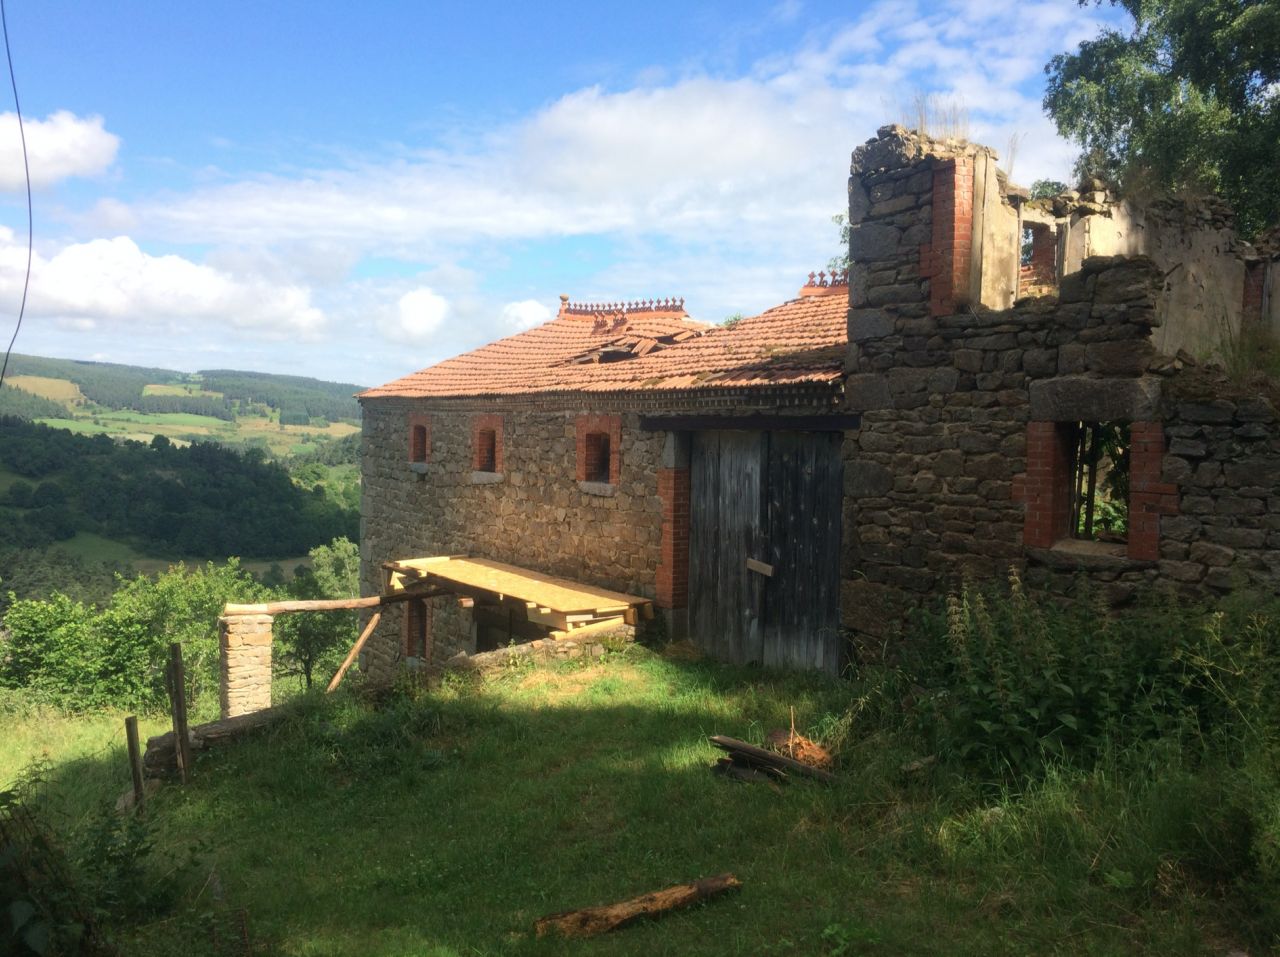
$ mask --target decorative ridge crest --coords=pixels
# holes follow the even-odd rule
[[[847,288],[849,279],[848,270],[809,272],[807,284],[801,288],[799,295],[805,297],[828,295],[834,292],[843,291]]]
[[[619,316],[623,319],[632,314],[685,314],[683,297],[672,297],[611,302],[572,302],[567,295],[562,295],[558,317],[572,316],[592,318],[598,321],[607,317],[616,321]]]

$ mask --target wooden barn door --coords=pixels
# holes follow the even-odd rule
[[[709,655],[726,661],[837,672],[841,663],[838,604],[842,487],[841,433],[715,431],[694,434],[691,452],[690,628],[695,644]]]

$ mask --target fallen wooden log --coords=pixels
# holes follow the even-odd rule
[[[587,937],[606,933],[645,917],[655,916],[702,901],[741,886],[741,882],[732,873],[725,873],[690,883],[678,885],[621,902],[549,915],[535,921],[536,936],[541,937],[556,933],[564,937]]]
[[[760,782],[771,783],[780,782],[785,783],[788,779],[785,771],[771,767],[758,767],[736,762],[734,758],[726,757],[718,760],[716,764],[711,767],[711,771],[716,774],[730,779],[747,783]]]
[[[274,707],[189,728],[188,735],[192,752],[229,743],[251,731],[276,723],[288,714],[288,708]],[[169,732],[148,738],[143,760],[144,774],[149,777],[161,777],[177,772],[177,763],[174,732]]]
[[[736,759],[740,758],[744,763],[795,772],[828,783],[835,780],[835,776],[829,772],[803,763],[787,757],[726,736],[713,736],[709,739],[713,745],[729,753]]]

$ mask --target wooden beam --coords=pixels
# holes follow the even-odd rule
[[[371,617],[365,628],[361,633],[326,689],[326,693],[331,693],[339,686],[345,674],[358,655],[360,651],[379,623],[381,612],[377,610]]]
[[[746,565],[747,569],[772,578],[774,572],[774,566],[751,558],[746,558]]]
[[[657,916],[713,897],[741,886],[741,882],[730,872],[693,882],[674,886],[617,903],[548,915],[535,921],[536,936],[543,937],[553,933],[563,937],[587,937],[602,934],[627,925],[641,918]]]
[[[183,783],[188,783],[191,772],[192,758],[188,724],[185,679],[185,672],[180,643],[174,642],[169,645],[170,658],[167,670],[172,719],[178,769]]]
[[[729,415],[640,416],[640,429],[647,431],[675,432],[684,431],[735,430],[766,431],[846,431],[860,428],[861,418],[859,414],[833,413],[828,415],[769,415],[765,414]]]
[[[788,770],[829,783],[835,780],[835,776],[831,773],[785,756],[726,736],[713,736],[709,739],[715,746],[735,756],[740,756],[749,763]]]
[[[132,790],[134,798],[134,808],[140,810],[145,802],[145,792],[143,778],[142,756],[140,750],[137,717],[132,715],[125,718],[125,723],[127,746],[132,782]]]
[[[403,591],[388,595],[344,599],[320,600],[292,600],[252,604],[227,604],[223,610],[223,616],[254,615],[273,615],[289,613],[358,610],[417,599],[436,597],[444,592],[438,590],[431,592],[413,592]]]

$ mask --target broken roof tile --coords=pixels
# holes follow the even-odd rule
[[[708,326],[690,321],[683,309],[683,300],[642,300],[637,303],[573,304],[563,295],[558,317],[537,327],[468,352],[360,394],[361,398],[471,397],[574,392],[625,392],[835,383],[840,378],[846,343],[847,288],[834,276],[830,285],[806,286],[800,297],[729,326]]]

